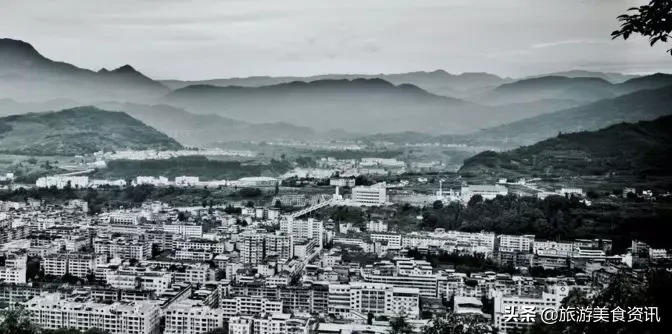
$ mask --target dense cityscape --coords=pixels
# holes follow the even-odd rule
[[[171,1],[0,1],[0,215],[0,334],[661,334],[672,317],[672,80],[671,72],[672,4],[661,0],[604,1],[452,0],[361,0],[356,2],[321,0]]]

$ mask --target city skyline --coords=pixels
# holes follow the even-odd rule
[[[333,73],[369,74],[445,70],[451,73],[488,72],[503,76],[517,77],[576,69],[629,73],[670,72],[672,64],[664,46],[648,47],[647,41],[641,38],[612,41],[609,35],[619,25],[616,16],[643,1],[547,1],[541,4],[526,0],[506,1],[423,1],[419,3],[399,1],[334,2],[293,0],[280,3],[263,0],[241,2],[201,0],[196,2],[162,1],[126,1],[98,4],[76,0],[38,5],[1,1],[0,26],[6,37],[31,41],[47,57],[90,69],[115,68],[127,63],[153,78],[189,80],[249,76],[304,76]]]

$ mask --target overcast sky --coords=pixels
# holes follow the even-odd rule
[[[127,63],[154,78],[200,79],[260,75],[308,75],[330,73],[386,73],[442,69],[454,73],[485,71],[507,76],[518,76],[572,69],[587,69],[633,73],[672,72],[672,56],[665,53],[666,45],[650,48],[644,39],[610,41],[609,35],[618,25],[615,17],[629,7],[645,1],[627,0],[57,0],[0,0],[0,35],[28,41],[47,57],[90,69],[113,68]]]

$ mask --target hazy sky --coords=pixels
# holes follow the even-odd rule
[[[442,69],[454,73],[484,71],[510,76],[517,76],[571,69],[588,69],[637,73],[661,71],[672,72],[672,57],[664,51],[672,45],[650,48],[644,39],[610,41],[609,33],[619,26],[615,17],[627,8],[647,1],[623,0],[57,0],[0,0],[0,35],[28,41],[47,57],[92,69],[117,67],[127,63],[155,78],[201,79],[223,77],[262,75],[306,75],[330,73],[384,73]]]

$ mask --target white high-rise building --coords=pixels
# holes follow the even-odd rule
[[[259,233],[256,231],[245,231],[239,235],[241,241],[239,242],[240,252],[240,259],[241,263],[246,264],[258,264],[262,262],[264,258],[264,251],[265,233]]]
[[[533,235],[508,235],[502,234],[497,236],[498,244],[498,252],[519,252],[530,253],[532,250],[532,246],[534,242],[535,236]]]
[[[16,284],[25,284],[27,281],[27,255],[9,255],[5,260],[5,265],[0,267],[0,281],[4,281],[5,283]]]
[[[295,239],[311,239],[316,240],[318,248],[324,246],[324,237],[325,233],[324,222],[310,218],[307,220],[296,220],[290,218],[282,221],[280,227],[282,232],[293,237]]]
[[[354,203],[358,205],[367,206],[376,206],[385,205],[387,202],[387,198],[386,189],[384,184],[378,184],[371,186],[357,186],[352,189],[352,193],[351,198]]]
[[[242,316],[237,316],[229,318],[229,334],[252,334],[254,321],[252,317]]]
[[[420,308],[419,304],[420,296],[420,291],[416,288],[398,288],[388,284],[361,282],[352,282],[348,284],[329,284],[328,309],[328,313],[347,317],[349,314],[367,314],[395,316],[400,314],[404,314],[412,318],[418,318],[420,314]]]
[[[264,313],[282,313],[283,305],[282,301],[274,301],[259,297],[252,297],[240,296],[237,297],[220,300],[220,307],[224,316],[231,317],[231,316],[240,315],[252,316]]]
[[[206,333],[214,329],[223,327],[225,324],[225,320],[223,311],[219,309],[215,309],[195,303],[189,300],[184,300],[170,306],[165,311],[165,327],[164,334],[199,334]]]
[[[79,302],[63,299],[59,293],[52,293],[30,299],[25,303],[31,322],[40,327],[47,329],[73,328],[82,331],[93,328],[97,328],[112,334],[158,334],[160,329],[161,310],[157,303],[146,301],[130,303],[120,303],[106,304],[90,302]]]
[[[203,238],[203,232],[202,225],[177,224],[164,224],[163,227],[164,232],[172,233],[180,235],[186,238]]]

